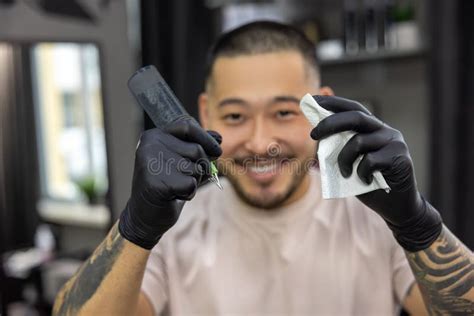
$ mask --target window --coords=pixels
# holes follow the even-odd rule
[[[105,194],[108,185],[107,168],[100,69],[98,48],[92,44],[64,43],[40,43],[32,46],[32,54],[34,97],[36,113],[38,142],[40,157],[40,167],[41,189],[43,198],[67,201],[87,201],[93,203],[97,202]]]

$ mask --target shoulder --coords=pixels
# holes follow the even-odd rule
[[[192,267],[200,264],[209,257],[210,250],[209,250],[215,239],[222,222],[220,209],[222,205],[219,194],[220,190],[215,185],[207,184],[198,190],[195,197],[190,201],[186,202],[176,224],[164,234],[157,245],[153,248],[152,253],[161,257],[162,264],[167,267],[167,273],[178,273],[176,269],[179,265],[179,273],[187,276],[193,272]]]
[[[361,202],[356,196],[351,197],[332,199],[315,199],[315,217],[331,230],[349,230],[354,235],[365,235],[365,238],[372,238],[377,239],[376,236],[382,236],[390,239],[391,234],[384,220],[374,211]],[[320,171],[317,169],[312,169],[310,173],[312,184],[312,194],[316,196],[321,196],[321,188]]]
[[[212,183],[208,183],[203,186],[199,188],[194,198],[190,201],[186,202],[180,215],[177,225],[183,225],[189,221],[193,221],[199,218],[204,218],[209,216],[212,209],[216,208],[217,198],[221,196],[222,192]]]
[[[385,253],[390,256],[394,247],[396,242],[389,228],[381,216],[365,205],[358,199],[355,197],[349,197],[342,199],[341,198],[339,210],[339,223],[344,222],[352,240],[357,248],[364,253]]]
[[[349,197],[344,199],[344,203],[345,209],[349,216],[350,221],[362,228],[371,228],[379,230],[388,231],[388,228],[385,222],[380,215],[368,207],[355,197]]]
[[[172,243],[173,244],[187,240],[198,240],[203,238],[202,234],[205,233],[210,221],[218,221],[218,216],[215,215],[219,207],[219,202],[218,198],[221,191],[216,186],[211,183],[209,183],[199,188],[194,198],[190,201],[185,202],[177,223],[164,234],[160,242],[166,250],[168,244]]]

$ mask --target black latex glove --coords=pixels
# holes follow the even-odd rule
[[[317,141],[334,134],[345,131],[353,131],[357,133],[348,142],[341,151],[338,157],[338,164],[342,175],[347,178],[355,171],[362,180],[369,184],[373,180],[373,171],[381,171],[391,190],[388,194],[383,190],[378,190],[357,196],[362,202],[382,216],[392,230],[399,243],[406,249],[410,251],[416,251],[428,248],[440,234],[442,225],[441,219],[437,211],[422,197],[417,188],[413,165],[407,146],[401,133],[397,130],[385,124],[374,116],[358,102],[333,96],[313,96],[319,105],[335,114],[324,119],[312,130],[311,137]],[[364,156],[357,169],[353,171],[353,163],[360,156]]]
[[[175,122],[163,131],[157,128],[145,131],[142,135],[136,151],[135,163],[131,196],[124,211],[122,212],[119,223],[119,231],[124,238],[147,250],[153,248],[164,233],[176,223],[185,201],[193,198],[199,185],[208,180],[210,174],[209,157],[214,159],[221,155],[222,151],[219,145],[221,138],[217,132],[206,132],[193,120],[185,119]]]

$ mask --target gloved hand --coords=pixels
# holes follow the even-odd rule
[[[361,179],[367,183],[372,181],[374,171],[380,170],[391,190],[388,194],[383,190],[378,190],[357,196],[361,201],[384,218],[400,245],[407,250],[412,252],[428,248],[437,238],[441,232],[442,222],[440,214],[418,193],[413,165],[407,146],[401,133],[397,130],[385,124],[374,116],[358,102],[333,96],[313,96],[320,106],[335,113],[320,122],[311,132],[311,137],[316,140],[320,140],[333,134],[345,131],[351,131],[358,132],[348,142],[341,151],[338,157],[338,163],[341,174],[345,177],[350,176],[353,171],[353,163],[360,156],[364,156],[356,171]]]
[[[217,132],[206,133],[194,120],[183,119],[173,123],[163,131],[157,128],[145,131],[142,135],[136,151],[135,163],[131,196],[120,218],[119,225],[119,232],[124,238],[141,247],[147,249],[153,248],[164,233],[176,223],[185,201],[193,198],[199,185],[208,180],[210,173],[210,159],[214,159],[223,154],[219,145],[221,138]]]

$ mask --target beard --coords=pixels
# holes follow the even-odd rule
[[[284,192],[275,194],[271,196],[253,195],[246,192],[238,180],[232,177],[227,176],[229,180],[236,192],[240,199],[244,201],[248,205],[266,210],[270,210],[278,208],[282,206],[293,194],[299,187],[303,181],[306,174],[295,174],[292,179],[292,181],[288,187]]]
[[[232,160],[232,164],[234,168],[227,169],[223,173],[228,179],[237,194],[242,201],[247,204],[254,207],[266,210],[274,210],[284,205],[293,195],[302,184],[308,173],[308,170],[313,163],[314,158],[312,157],[302,161],[296,158],[296,156],[291,154],[285,154],[278,157],[257,157],[253,156],[239,157]],[[289,168],[289,174],[291,178],[286,186],[280,192],[272,193],[261,193],[263,192],[253,193],[245,188],[243,182],[235,172],[231,172],[236,170],[235,165],[243,166],[244,170],[250,165],[257,164],[262,161],[267,162],[271,161],[277,164],[277,169]],[[272,183],[258,185],[263,189],[272,185]]]

